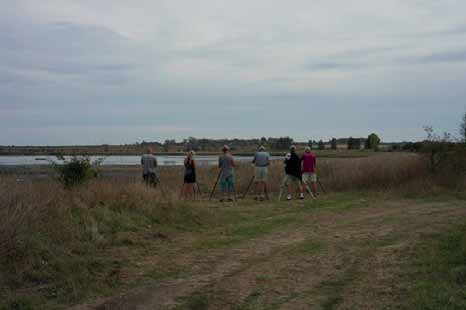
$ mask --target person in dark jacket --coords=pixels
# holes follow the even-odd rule
[[[292,196],[293,185],[297,185],[300,191],[300,199],[304,199],[304,195],[303,191],[301,175],[301,159],[296,153],[296,148],[294,145],[290,147],[290,153],[287,154],[284,162],[285,164],[285,174],[286,172],[285,181],[286,185],[287,183],[288,191],[287,200],[291,200]]]
[[[157,170],[156,172],[157,166],[157,159],[154,154],[152,148],[149,147],[146,154],[142,155],[141,159],[141,163],[143,171],[143,179],[145,183],[149,186],[156,187],[158,181]]]

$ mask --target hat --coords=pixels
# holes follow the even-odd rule
[[[293,145],[290,147],[290,150],[293,154],[296,150],[296,147],[297,146]]]
[[[259,148],[259,151],[265,151],[265,148],[262,144]]]
[[[229,150],[229,149],[228,145],[224,145],[222,149],[224,151]]]
[[[310,153],[311,151],[311,149],[308,145],[306,148],[305,146],[305,151],[306,153]]]

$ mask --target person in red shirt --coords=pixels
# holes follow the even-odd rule
[[[317,193],[317,185],[316,162],[316,157],[311,151],[310,147],[306,147],[303,155],[301,159],[302,163],[302,181],[306,184],[310,183],[311,185],[311,189],[315,197]]]

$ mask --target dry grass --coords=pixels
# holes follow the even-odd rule
[[[192,208],[179,202],[182,182],[182,167],[162,167],[160,173],[165,196],[161,195],[160,189],[154,190],[143,185],[140,179],[133,176],[123,176],[97,180],[71,190],[66,190],[57,182],[51,179],[18,182],[15,177],[0,177],[0,297],[13,291],[39,287],[46,290],[46,294],[62,303],[74,302],[95,294],[103,294],[113,286],[112,282],[101,282],[118,274],[116,264],[111,257],[102,257],[103,250],[110,248],[123,241],[120,235],[142,230],[143,234],[154,235],[154,227],[195,227],[201,218],[205,219],[209,217],[204,208]],[[421,194],[431,191],[437,180],[430,174],[425,158],[411,154],[383,154],[366,158],[340,159],[324,159],[319,161],[318,176],[328,191],[389,190]],[[202,191],[206,193],[212,189],[218,172],[217,167],[199,167],[198,180]],[[254,171],[249,164],[241,164],[236,170],[237,192],[243,192],[251,180]],[[276,160],[270,168],[270,192],[278,192],[283,176],[283,164]]]

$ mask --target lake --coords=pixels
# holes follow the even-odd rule
[[[0,156],[0,166],[19,166],[42,165],[49,165],[53,162],[58,163],[63,163],[54,156]],[[91,162],[99,159],[103,159],[102,164],[107,166],[118,165],[140,165],[141,156],[90,156]],[[183,164],[185,156],[156,156],[158,160],[158,164],[161,166],[178,166]],[[195,159],[199,165],[216,165],[218,161],[218,156],[195,156]],[[252,161],[252,156],[235,156],[234,158],[238,161]],[[281,159],[282,157],[273,156],[271,159]],[[70,158],[70,156],[65,156],[66,160]]]

